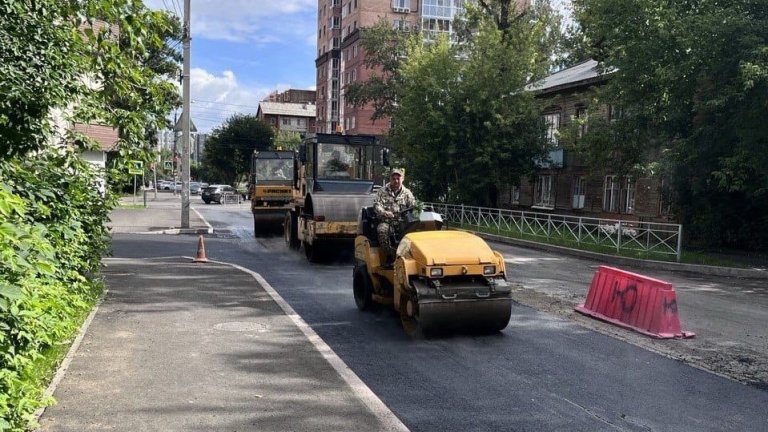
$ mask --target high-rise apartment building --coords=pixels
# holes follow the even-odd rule
[[[421,31],[427,39],[434,39],[438,33],[453,34],[453,18],[464,9],[464,0],[318,0],[317,73],[317,116],[316,131],[326,133],[341,131],[345,133],[382,135],[387,133],[389,126],[388,118],[371,122],[372,108],[368,107],[357,108],[347,104],[344,97],[344,87],[350,83],[368,79],[373,72],[364,66],[365,53],[361,46],[360,28],[373,26],[383,18],[401,31]]]

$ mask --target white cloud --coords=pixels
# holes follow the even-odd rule
[[[199,38],[261,44],[301,41],[303,43],[315,44],[315,39],[307,36],[309,28],[313,36],[316,25],[316,0],[200,0],[195,0],[191,6],[191,26],[193,38]],[[149,7],[155,9],[168,9],[182,15],[183,0],[144,0]]]
[[[193,68],[190,72],[190,84],[192,120],[201,132],[206,132],[222,123],[228,118],[235,114],[256,114],[259,102],[275,88],[282,89],[289,88],[284,84],[279,84],[275,86],[258,86],[250,87],[242,85],[232,71],[225,71],[218,75],[213,74],[203,69]]]

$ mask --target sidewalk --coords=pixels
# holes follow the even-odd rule
[[[200,200],[199,196],[191,195],[190,200],[192,204],[189,213],[189,227],[181,228],[181,199],[180,195],[167,192],[158,192],[156,199],[154,191],[148,191],[146,197],[146,208],[144,208],[144,196],[137,195],[135,207],[133,196],[121,198],[119,207],[115,208],[111,214],[111,220],[109,226],[112,233],[172,234],[213,234],[213,229],[193,207]]]
[[[54,394],[59,404],[47,409],[40,420],[42,431],[332,431],[405,430],[404,426],[259,276],[237,267],[220,263],[195,264],[187,257],[146,260],[126,259],[105,259],[104,273],[109,291],[98,309]]]

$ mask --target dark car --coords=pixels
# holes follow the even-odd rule
[[[208,186],[202,189],[201,196],[202,200],[207,204],[211,202],[218,202],[219,204],[223,204],[225,195],[235,195],[236,191],[234,187],[227,185],[216,184]]]

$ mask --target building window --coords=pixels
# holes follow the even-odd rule
[[[350,126],[351,129],[355,129],[356,125],[356,117],[352,116],[354,117],[351,117],[351,121]]]
[[[356,69],[352,69],[351,76],[352,83],[353,81],[354,83],[357,79],[357,76]]]
[[[582,176],[574,176],[572,208],[576,209],[583,209],[585,204],[586,177]]]
[[[605,176],[604,185],[603,206],[603,210],[607,212],[618,212],[619,206],[619,186],[617,176],[613,175]]]
[[[622,200],[621,205],[621,209],[622,213],[629,214],[633,214],[635,207],[635,185],[632,177],[624,177],[622,184],[621,197]]]
[[[534,202],[534,206],[539,207],[554,208],[554,197],[552,191],[552,175],[539,175],[536,180],[535,187]]]
[[[301,118],[297,118],[296,121],[297,126],[302,127],[306,126],[305,125],[305,119]]]
[[[341,17],[337,16],[333,16],[329,18],[329,22],[328,27],[332,29],[340,29]]]
[[[284,117],[281,119],[282,125],[286,126],[290,126],[291,124],[291,119],[286,117]]]
[[[392,0],[392,7],[395,9],[405,9],[410,10],[410,0]]]
[[[623,109],[619,106],[611,104],[608,109],[609,109],[609,114],[608,112],[610,122],[615,122],[615,121],[620,119],[624,117]]]
[[[635,184],[632,176],[626,176],[619,179],[616,175],[605,177],[604,195],[603,202],[603,210],[608,212],[629,214],[633,214],[635,209]]]
[[[355,44],[352,49],[353,51],[353,58],[356,58],[358,54],[358,48],[357,44]]]
[[[546,127],[546,132],[545,134],[547,139],[552,145],[557,146],[559,143],[558,136],[558,132],[560,125],[560,113],[550,113],[544,115],[544,119]]]
[[[519,204],[520,202],[520,188],[518,185],[514,185],[511,187],[510,194],[510,200],[511,204]]]
[[[586,107],[582,106],[578,106],[576,109],[576,118],[581,122],[577,135],[580,138],[585,135],[588,131],[588,111]]]

